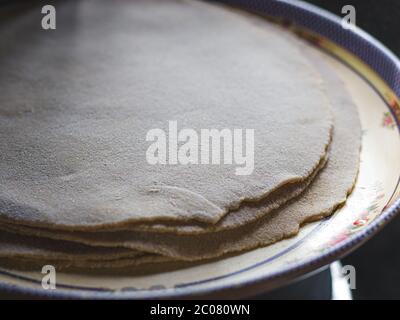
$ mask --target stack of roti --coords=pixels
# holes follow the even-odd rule
[[[57,30],[38,29],[37,10],[27,11],[3,22],[0,31],[0,215],[0,259],[29,267],[51,263],[61,268],[114,268],[179,261],[203,261],[268,245],[296,234],[304,223],[328,216],[345,201],[355,182],[358,170],[360,145],[360,125],[356,107],[343,84],[318,53],[287,32],[260,18],[217,5],[193,0],[124,0],[117,3],[105,1],[69,1],[57,5]],[[203,138],[202,131],[220,134],[219,139]]]

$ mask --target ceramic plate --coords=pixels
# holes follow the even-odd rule
[[[343,80],[358,107],[363,129],[360,171],[356,185],[345,206],[340,209],[330,218],[304,226],[296,237],[282,241],[270,246],[220,260],[181,269],[136,276],[113,274],[106,275],[66,273],[57,272],[57,290],[43,290],[41,284],[42,272],[24,272],[0,268],[0,287],[9,290],[51,297],[98,298],[224,297],[244,297],[267,291],[320,268],[352,251],[372,236],[399,211],[400,137],[399,132],[400,106],[398,97],[400,92],[400,63],[391,53],[375,40],[357,28],[352,31],[341,29],[340,19],[317,8],[300,2],[282,1],[223,1],[285,23],[287,28],[306,38],[326,53],[325,58]]]

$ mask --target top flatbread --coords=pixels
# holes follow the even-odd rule
[[[250,202],[242,204],[237,210],[232,210],[215,224],[212,225],[201,223],[192,222],[184,224],[176,222],[162,222],[150,224],[151,223],[124,225],[122,231],[158,232],[170,232],[183,235],[187,234],[189,235],[216,232],[232,229],[258,220],[284,204],[300,195],[312,182],[316,176],[325,166],[328,156],[325,156],[321,161],[315,171],[306,179],[300,183],[296,183],[288,184],[271,192],[268,196],[257,202]],[[117,231],[118,229],[103,228],[96,231]]]
[[[261,27],[248,18],[213,5],[189,1],[120,1],[116,7],[108,1],[85,1],[60,3],[57,7],[57,30],[45,32],[37,27],[37,12],[29,12],[8,22],[0,31],[0,88],[0,218],[23,224],[62,228],[86,229],[132,222],[163,220],[180,221],[193,220],[216,224],[231,208],[237,208],[244,200],[257,200],[286,183],[304,180],[314,171],[323,157],[329,141],[331,122],[327,101],[320,89],[319,80],[295,46],[281,36],[279,30],[265,24]],[[177,121],[179,128],[208,129],[255,129],[255,168],[251,175],[235,175],[236,165],[151,165],[146,162],[146,151],[150,144],[146,139],[147,131],[156,128],[167,130],[169,120]]]

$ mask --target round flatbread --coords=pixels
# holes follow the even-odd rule
[[[73,230],[86,230],[109,226],[122,226],[134,222],[163,221],[198,221],[214,225],[230,210],[237,208],[244,202],[260,200],[285,184],[302,182],[314,172],[326,154],[332,123],[327,101],[320,87],[320,81],[296,46],[282,36],[280,30],[266,24],[253,23],[253,19],[214,5],[194,1],[158,0],[126,1],[115,6],[108,1],[80,1],[78,16],[71,1],[57,5],[57,30],[46,32],[37,27],[37,12],[29,12],[10,21],[0,29],[1,44],[0,81],[0,220],[24,225]],[[220,165],[194,164],[175,164],[174,123],[178,130],[188,127],[200,135],[201,130],[242,130],[243,145],[232,154],[240,154],[248,140],[249,146],[243,154],[247,159],[245,164],[234,157],[231,164],[225,164],[225,154]],[[167,164],[152,164],[146,156],[153,141],[146,141],[153,129],[166,133],[168,140]],[[247,136],[246,130],[254,130],[254,158],[252,162],[251,135]],[[249,168],[250,175],[237,175],[237,169]]]
[[[119,248],[93,247],[66,241],[58,241],[36,237],[30,237],[18,234],[14,234],[3,230],[0,233],[0,258],[21,259],[34,259],[42,262],[47,259],[58,260],[79,261],[93,260],[98,261],[138,257],[143,255],[142,253],[132,250],[124,248]]]
[[[361,140],[361,127],[358,115],[357,109],[342,82],[323,61],[320,54],[303,48],[313,59],[316,66],[323,76],[326,84],[326,92],[331,102],[335,121],[335,126],[332,143],[329,151],[330,156],[326,166],[317,176],[310,187],[298,198],[281,208],[255,222],[233,230],[190,236],[161,233],[149,233],[132,231],[120,232],[100,232],[94,233],[74,232],[56,232],[40,230],[42,236],[81,242],[92,245],[123,247],[141,251],[155,253],[179,260],[193,261],[214,258],[228,253],[241,251],[267,245],[296,234],[303,223],[322,218],[332,213],[339,205],[344,203],[355,182],[358,171]],[[27,228],[23,231],[17,227],[15,232],[40,232],[36,230]],[[129,258],[122,263],[129,264]],[[257,209],[262,211],[262,206]],[[132,264],[137,263],[132,259]]]

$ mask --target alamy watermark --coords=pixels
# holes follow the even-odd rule
[[[350,265],[344,265],[341,270],[342,276],[347,282],[349,287],[351,290],[355,290],[356,288],[356,270],[354,266]]]
[[[50,265],[46,265],[42,267],[41,273],[45,275],[43,276],[42,281],[42,288],[46,290],[52,290],[56,289],[56,270],[54,266]]]
[[[346,15],[342,18],[341,24],[343,28],[347,30],[351,30],[355,28],[356,24],[356,10],[354,6],[352,5],[346,5],[342,7],[341,13]]]
[[[41,23],[42,29],[47,30],[55,30],[56,28],[56,10],[54,6],[52,5],[46,5],[42,7],[41,12],[41,13],[45,15],[42,18]]]
[[[195,129],[185,128],[178,130],[178,126],[177,121],[168,121],[168,132],[159,128],[155,128],[148,131],[146,137],[146,141],[151,142],[146,152],[146,159],[149,164],[154,165],[187,165],[191,164],[196,165],[217,165],[224,164],[229,165],[236,164],[235,175],[251,175],[254,169],[254,129],[201,129],[198,133]]]

